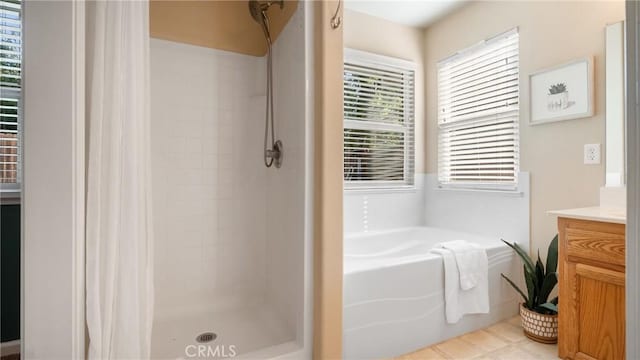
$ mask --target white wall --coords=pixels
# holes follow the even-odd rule
[[[445,189],[439,189],[437,175],[433,174],[426,175],[425,186],[425,226],[453,229],[493,237],[498,237],[510,242],[517,242],[525,247],[529,246],[529,234],[530,178],[528,173],[520,172],[517,192],[483,192]]]
[[[302,342],[304,323],[304,269],[305,227],[305,140],[306,112],[305,101],[306,77],[305,64],[304,3],[299,3],[299,7],[274,44],[273,55],[274,66],[273,71],[274,82],[275,120],[276,138],[283,141],[284,151],[282,167],[278,169],[273,167],[267,171],[266,195],[267,199],[267,300],[285,322],[291,332],[296,334],[298,343]],[[264,112],[261,106],[258,116],[252,119],[253,125],[262,131],[264,124]]]
[[[444,190],[438,188],[437,174],[419,174],[416,178],[416,190],[398,191],[385,193],[346,191],[344,201],[344,234],[417,226],[426,226],[453,229],[477,234],[503,238],[508,241],[515,241],[528,247],[530,239],[529,234],[530,179],[529,174],[524,172],[519,175],[520,182],[516,193],[489,192],[479,192],[459,190]]]
[[[84,138],[84,3],[67,1],[49,2],[24,2],[23,120],[23,144],[24,148],[22,210],[22,337],[22,359],[62,359],[81,358],[84,353]]]
[[[606,185],[610,187],[625,186],[625,105],[626,101],[625,94],[625,39],[624,22],[617,23],[608,24],[605,31],[605,70],[606,126],[606,149],[604,158],[606,170]]]
[[[344,233],[349,233],[380,230],[403,227],[424,226],[425,212],[425,174],[416,174],[415,179],[415,189],[392,191],[372,191],[344,190]]]
[[[264,88],[258,85],[264,81],[264,59],[160,40],[151,39],[151,96],[153,183],[155,254],[156,316],[163,316],[189,312],[209,311],[227,306],[240,306],[248,302],[263,301],[266,281],[267,212],[265,187],[267,180],[267,171],[262,163],[263,127]]]

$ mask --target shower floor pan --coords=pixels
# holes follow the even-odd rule
[[[284,325],[271,310],[263,306],[253,306],[206,313],[194,314],[177,318],[156,319],[153,326],[151,359],[223,359],[227,358],[254,359],[268,359],[298,350],[299,346],[293,339],[292,333],[288,331]],[[215,333],[214,340],[202,343],[197,341],[197,337],[204,333]]]

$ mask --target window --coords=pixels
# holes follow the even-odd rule
[[[21,5],[20,0],[2,0],[0,4],[0,126],[0,189],[18,191],[20,181],[20,139],[19,132],[21,127],[19,122],[21,90],[21,54],[22,50],[21,33]]]
[[[345,187],[349,189],[360,188],[387,188],[410,187],[414,185],[414,121],[415,65],[410,62],[354,50],[346,49],[345,54],[343,87],[344,87],[344,170]]]
[[[519,41],[517,28],[509,31],[456,54],[438,63],[438,170],[440,187],[460,187],[482,189],[514,190],[517,186],[517,179],[519,168]]]

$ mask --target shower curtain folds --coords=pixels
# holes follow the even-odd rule
[[[89,339],[89,359],[149,359],[153,310],[153,240],[151,214],[149,80],[149,22],[147,1],[91,1],[87,8],[87,101],[89,133],[87,175],[86,253],[86,314]]]

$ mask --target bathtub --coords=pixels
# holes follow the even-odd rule
[[[344,283],[343,343],[344,359],[375,359],[399,356],[468,332],[483,328],[518,314],[518,298],[514,290],[499,276],[501,272],[515,280],[521,277],[521,264],[514,254],[500,239],[431,227],[416,227],[395,230],[346,235],[344,243]],[[486,249],[489,261],[490,314],[465,315],[457,324],[447,324],[445,319],[444,296],[444,274],[442,258],[428,251],[437,243],[452,240],[465,240],[478,244]]]

